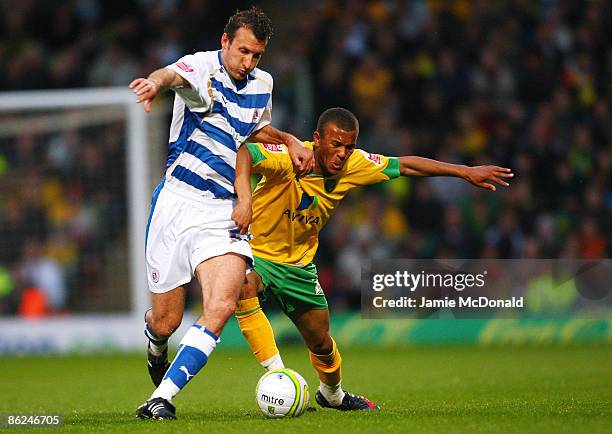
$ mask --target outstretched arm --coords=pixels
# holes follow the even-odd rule
[[[399,157],[400,167],[400,174],[404,176],[448,176],[461,178],[478,187],[489,189],[495,191],[496,187],[493,183],[507,187],[510,184],[503,179],[515,176],[510,169],[497,166],[488,165],[471,167],[469,166],[452,164],[422,157],[412,156]]]
[[[162,68],[153,72],[146,78],[138,78],[132,81],[129,86],[138,97],[136,101],[138,103],[144,102],[144,108],[146,112],[150,112],[152,100],[160,93],[165,90],[174,87],[185,86],[189,86],[188,82],[176,72],[167,68]]]
[[[241,234],[247,234],[249,226],[251,222],[252,214],[252,197],[250,181],[252,158],[247,146],[242,144],[237,153],[236,162],[236,169],[234,185],[235,190],[238,200],[236,205],[232,213],[231,217],[238,227]]]
[[[292,161],[297,171],[299,177],[304,176],[311,172],[314,166],[313,152],[309,149],[299,140],[294,136],[286,132],[278,130],[270,125],[267,125],[251,135],[247,141],[252,142],[268,143],[273,144],[286,144]]]

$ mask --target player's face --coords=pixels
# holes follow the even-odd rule
[[[315,157],[316,163],[322,175],[327,177],[336,175],[342,170],[346,162],[355,149],[358,133],[356,130],[346,131],[338,127],[332,123],[328,123],[324,128],[324,132],[321,136],[316,130],[314,134],[315,150]]]
[[[233,79],[240,80],[245,79],[249,73],[253,71],[257,65],[266,47],[266,42],[259,41],[255,36],[251,30],[241,27],[235,33],[234,37],[231,41],[226,33],[223,34],[221,39],[222,51],[221,55],[223,66]]]

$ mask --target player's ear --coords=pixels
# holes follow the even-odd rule
[[[221,37],[221,45],[223,49],[227,49],[230,42],[230,40],[228,34],[224,32]]]
[[[315,145],[319,145],[320,139],[321,138],[319,132],[317,131],[315,131],[313,135],[313,137]]]

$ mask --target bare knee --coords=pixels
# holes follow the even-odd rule
[[[203,316],[205,316],[209,318],[213,318],[224,323],[233,315],[236,309],[236,301],[228,299],[222,299],[220,300],[212,300],[208,303],[206,303]]]
[[[256,272],[252,271],[246,275],[243,284],[241,291],[240,299],[243,300],[255,297],[264,290],[264,286],[261,277]]]
[[[240,300],[244,300],[252,298],[257,296],[256,287],[250,282],[245,278],[245,280],[242,286],[240,296]]]

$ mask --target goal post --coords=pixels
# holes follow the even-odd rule
[[[25,112],[29,116],[38,116],[38,122],[32,122],[34,131],[37,127],[49,130],[63,128],[55,124],[58,113],[98,110],[106,107],[107,111],[88,114],[85,123],[104,122],[104,117],[111,119],[116,116],[123,117],[122,129],[125,133],[125,160],[117,164],[125,164],[125,189],[126,235],[129,283],[129,312],[120,315],[142,319],[143,312],[150,305],[149,294],[147,290],[144,254],[145,232],[149,211],[152,180],[150,168],[151,164],[149,141],[151,124],[150,119],[166,114],[161,110],[156,114],[147,114],[141,105],[135,103],[135,95],[128,88],[90,88],[84,89],[7,92],[0,92],[0,135],[7,137],[11,134],[19,135],[19,128],[27,128],[29,120],[13,120]],[[87,316],[78,312],[74,317]],[[65,115],[65,119],[70,119],[70,115]],[[164,137],[157,137],[159,141]],[[17,132],[12,133],[11,128]],[[45,125],[44,119],[48,120]]]

